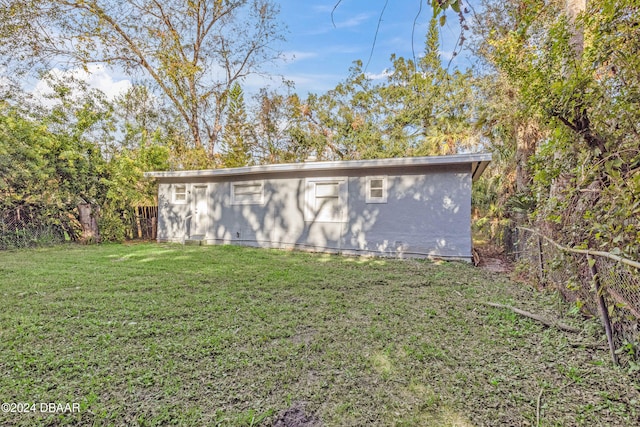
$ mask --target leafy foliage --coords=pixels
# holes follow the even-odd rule
[[[224,145],[223,149],[222,162],[226,167],[234,167],[247,166],[251,161],[251,157],[250,153],[252,136],[249,127],[242,88],[236,82],[229,92],[228,97],[228,116],[223,139]]]
[[[473,108],[473,79],[470,73],[455,72],[449,73],[442,64],[439,51],[439,34],[437,20],[433,19],[426,37],[424,55],[416,62],[401,57],[391,56],[391,65],[380,84],[364,71],[362,61],[356,61],[350,71],[349,77],[335,88],[320,96],[312,95],[302,104],[303,121],[298,128],[307,135],[314,135],[315,141],[323,141],[317,152],[320,158],[358,159],[445,154],[452,154],[467,150],[476,150],[479,145],[478,134],[470,124]]]
[[[39,222],[49,222],[62,227],[74,238],[77,234],[78,225],[73,216],[69,217],[79,203],[95,203],[105,191],[102,179],[105,173],[106,164],[98,148],[79,136],[73,129],[68,133],[52,133],[45,125],[35,123],[25,118],[14,109],[4,106],[0,115],[0,210],[23,208],[38,211]],[[84,118],[87,111],[82,111],[79,117]]]
[[[116,146],[114,132],[117,120],[113,105],[105,99],[103,94],[70,81],[66,83],[53,79],[51,85],[53,90],[48,96],[48,105],[32,108],[27,104],[12,106],[5,102],[0,113],[0,212],[29,212],[31,225],[56,226],[62,228],[71,239],[78,239],[81,229],[78,204],[88,204],[94,207],[107,240],[123,240],[132,221],[133,206],[153,203],[154,187],[142,178],[145,170],[169,169],[171,157],[169,146],[147,142],[137,147]],[[122,144],[126,144],[132,134],[124,133]]]
[[[0,53],[4,65],[17,72],[28,73],[33,65],[62,60],[85,69],[91,64],[100,63],[121,68],[131,73],[141,73],[156,90],[157,94],[167,99],[189,133],[191,141],[197,148],[205,148],[211,157],[216,152],[225,119],[226,96],[233,85],[250,74],[258,71],[261,65],[278,57],[274,44],[282,39],[280,25],[276,18],[278,10],[276,4],[268,0],[197,0],[191,1],[175,0],[151,1],[63,0],[29,1],[5,0],[0,6]]]
[[[514,184],[511,194],[520,200],[530,199],[525,205],[516,202],[505,205],[513,215],[518,207],[525,207],[530,219],[565,243],[619,252],[636,259],[640,254],[640,209],[640,162],[638,94],[640,90],[638,51],[640,47],[640,35],[637,25],[640,11],[632,0],[592,0],[585,11],[566,11],[556,2],[488,2],[477,27],[484,35],[478,50],[506,83],[503,87],[511,87],[512,113],[500,116],[500,131],[496,140],[516,148],[512,162],[506,171],[527,167],[531,177],[526,186]],[[513,125],[507,134],[501,132],[510,123],[522,123],[525,116],[538,130],[534,149],[518,159],[522,137]],[[509,193],[508,188],[501,188],[502,194]]]

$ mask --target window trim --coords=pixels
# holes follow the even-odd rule
[[[366,176],[366,203],[388,203],[388,179],[386,175],[382,176]],[[376,197],[371,195],[372,189],[378,189],[379,187],[372,187],[372,180],[382,180],[382,197]]]
[[[304,221],[309,222],[342,223],[348,220],[348,177],[319,177],[317,178],[306,178],[305,183],[305,198]],[[321,215],[321,212],[316,211],[316,201],[318,198],[316,195],[316,184],[323,184],[334,183],[338,184],[338,192],[337,197],[339,205],[342,207],[339,214],[333,217],[329,217],[325,215]],[[328,199],[328,196],[321,196],[320,199]]]
[[[175,204],[187,204],[189,191],[188,184],[184,183],[182,184],[173,184],[172,187],[172,202]],[[178,194],[183,194],[184,198],[185,199],[178,199]],[[180,187],[184,188],[184,191],[178,192],[178,191],[179,186]]]
[[[230,189],[230,195],[231,205],[264,205],[264,190],[265,188],[263,180],[257,180],[253,181],[243,181],[231,182]],[[260,191],[253,193],[249,194],[259,194],[258,200],[236,200],[236,187],[249,187],[251,186],[260,186]]]

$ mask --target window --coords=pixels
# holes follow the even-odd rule
[[[339,196],[339,182],[329,182],[325,183],[323,182],[319,182],[315,184],[315,197],[320,198],[337,199]]]
[[[378,177],[367,177],[366,180],[367,184],[366,193],[366,203],[387,203],[387,176],[380,176]]]
[[[261,181],[254,181],[250,182],[243,182],[231,183],[231,205],[264,204],[264,183]]]
[[[346,178],[312,178],[306,180],[306,194],[305,221],[332,222],[345,222],[347,218],[347,182]]]
[[[179,204],[185,204],[187,201],[187,188],[186,184],[175,184],[173,187],[173,202]]]

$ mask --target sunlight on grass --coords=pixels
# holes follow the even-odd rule
[[[375,370],[384,377],[388,377],[392,370],[392,363],[387,355],[379,352],[376,352],[371,358],[372,365]]]
[[[346,256],[342,258],[345,263],[365,264],[386,265],[386,259],[381,257],[367,256]]]
[[[331,262],[336,256],[337,255],[329,254],[319,254],[318,257],[317,261],[319,262],[326,263]]]
[[[444,427],[475,427],[475,424],[468,420],[468,418],[456,411],[448,407],[446,407],[441,409],[435,417],[425,417],[424,421],[429,421],[429,423],[423,425],[436,425]]]

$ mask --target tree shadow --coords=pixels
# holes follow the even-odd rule
[[[171,183],[160,183],[158,237],[160,241],[201,241],[207,243],[229,243],[260,247],[299,249],[328,252],[405,257],[471,258],[471,176],[468,165],[449,166],[422,168],[385,168],[387,198],[385,203],[367,203],[367,173],[357,170],[322,172],[268,174],[245,177],[200,179],[190,185],[207,185],[207,233],[201,236],[190,236],[193,225],[193,205],[190,191],[185,203],[171,203]],[[322,178],[344,183],[346,196],[336,204],[335,198],[311,206],[309,200],[309,182]],[[233,204],[231,196],[231,182],[256,181],[263,182],[264,199],[255,204]],[[326,220],[327,209],[346,209],[346,214],[336,214],[336,220]]]

